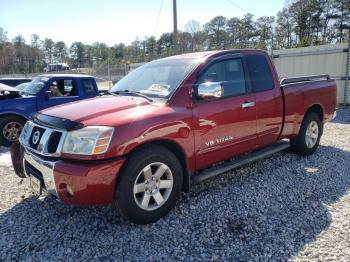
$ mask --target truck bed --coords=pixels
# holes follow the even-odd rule
[[[282,79],[281,83],[281,87],[284,94],[284,105],[285,117],[284,126],[281,137],[284,138],[297,135],[299,131],[301,123],[307,109],[314,105],[317,105],[321,107],[324,115],[324,122],[333,115],[333,110],[336,105],[336,95],[337,89],[335,81],[330,79],[330,77],[326,75],[322,75],[320,76],[313,76]]]

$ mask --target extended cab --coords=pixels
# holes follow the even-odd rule
[[[312,155],[318,146],[323,130],[323,124],[334,116],[336,103],[336,83],[327,76],[314,76],[279,80],[274,67],[266,52],[254,50],[227,50],[181,55],[150,62],[131,72],[112,88],[109,95],[47,109],[35,115],[24,127],[19,143],[12,147],[13,164],[19,177],[29,177],[33,189],[40,193],[44,190],[58,197],[61,202],[74,205],[113,204],[130,220],[137,223],[151,223],[164,216],[172,209],[180,195],[181,190],[188,191],[192,182],[198,182],[290,147],[295,152],[302,155]]]
[[[9,146],[18,140],[21,131],[27,119],[34,113],[40,110],[65,103],[71,102],[96,96],[99,94],[95,79],[94,77],[83,75],[59,74],[45,74],[35,78],[21,91],[12,89],[10,90],[4,88],[0,89],[0,145]]]

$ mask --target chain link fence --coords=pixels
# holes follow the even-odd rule
[[[43,72],[27,74],[26,73],[20,74],[16,74],[0,75],[0,78],[33,78],[39,75],[46,74],[82,74],[91,75],[95,77],[99,90],[108,90],[117,82],[122,78],[131,70],[139,66],[123,64],[112,65],[106,64],[108,65],[103,65],[95,66],[91,68],[80,68],[63,71],[59,71]]]
[[[108,65],[104,65],[94,66],[92,69],[91,75],[95,76],[100,90],[106,90],[110,89],[113,85],[126,75],[130,70],[130,66],[125,64],[117,65],[112,65],[106,64]]]

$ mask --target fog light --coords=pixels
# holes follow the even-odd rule
[[[64,183],[62,183],[59,185],[59,189],[63,194],[65,196],[68,198],[70,198],[74,196],[74,192],[72,188],[68,185]]]
[[[72,189],[68,184],[66,189],[68,194],[72,197],[73,197],[74,193],[73,189]]]

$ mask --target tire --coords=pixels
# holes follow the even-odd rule
[[[305,117],[302,123],[298,136],[290,140],[291,148],[294,152],[300,155],[307,156],[311,155],[315,152],[318,147],[323,131],[323,123],[317,114],[313,112],[309,112]]]
[[[18,116],[8,116],[1,119],[0,120],[0,145],[7,147],[10,147],[13,143],[17,142],[21,132],[23,128],[26,121],[27,120],[23,118]]]
[[[155,222],[166,215],[175,205],[181,193],[183,178],[183,174],[181,164],[175,155],[170,151],[163,147],[154,145],[140,150],[130,156],[118,178],[115,195],[115,205],[119,210],[122,215],[132,222],[139,224],[147,224]],[[155,178],[152,181],[151,177]]]

